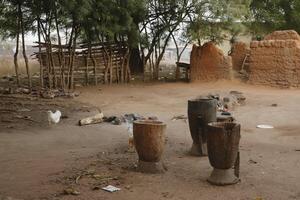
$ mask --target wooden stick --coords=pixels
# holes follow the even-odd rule
[[[104,121],[103,118],[104,117],[103,113],[99,113],[93,116],[82,119],[79,121],[79,125],[81,126],[93,124],[102,123]]]

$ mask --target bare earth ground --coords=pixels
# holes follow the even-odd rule
[[[216,83],[190,84],[178,83],[113,86],[103,86],[79,89],[81,93],[80,97],[71,102],[64,99],[52,101],[28,100],[24,105],[12,104],[14,108],[31,108],[32,112],[11,114],[0,113],[1,120],[0,141],[0,197],[8,196],[19,199],[61,199],[65,200],[138,199],[144,200],[163,199],[176,199],[180,200],[199,199],[205,200],[228,199],[260,199],[273,200],[300,199],[300,105],[300,90],[282,90],[251,86],[238,83],[221,81]],[[186,113],[187,100],[202,94],[213,92],[225,93],[231,90],[238,90],[245,93],[247,105],[235,108],[234,115],[242,127],[241,152],[241,182],[235,186],[219,187],[209,185],[206,180],[212,170],[207,158],[190,157],[187,153],[191,145],[191,139],[187,123],[183,120],[171,121],[173,116]],[[137,158],[136,154],[128,151],[128,134],[124,125],[116,126],[106,123],[82,127],[75,125],[80,117],[92,115],[93,109],[86,104],[98,107],[107,115],[119,115],[127,113],[137,113],[147,116],[156,116],[167,123],[167,142],[164,160],[168,170],[164,175],[151,175],[135,172],[133,166]],[[64,119],[60,124],[53,126],[47,126],[45,110],[50,108],[54,110],[59,108],[70,118]],[[120,192],[112,193],[91,189],[107,185],[107,183],[122,188]],[[82,194],[77,196],[67,195],[61,195],[62,190],[71,186]],[[272,124],[276,129],[268,130],[256,129],[256,124]],[[15,115],[30,115],[34,121],[19,119],[15,122]],[[12,122],[2,119],[8,117]],[[271,104],[279,104],[273,108]]]

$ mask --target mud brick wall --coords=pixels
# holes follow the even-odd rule
[[[255,41],[251,42],[250,46],[251,50],[250,61],[250,71],[249,82],[253,84],[266,85],[276,87],[287,88],[300,87],[300,40],[296,32],[296,36],[293,32],[289,31],[286,34],[281,31],[277,31],[267,36],[266,40],[260,41]],[[290,37],[291,39],[287,39]]]
[[[221,79],[230,79],[230,72],[232,68],[232,64],[231,57],[227,56],[224,56],[223,52],[215,45],[211,42],[209,42],[200,47],[194,45],[191,54],[191,73],[190,77],[192,82],[199,81],[211,81]]]
[[[242,68],[243,62],[247,53],[248,55],[250,52],[250,50],[249,45],[243,42],[237,42],[233,44],[232,49],[230,55],[232,58],[232,60],[233,70],[238,71],[240,71]]]
[[[275,32],[268,34],[270,35],[265,36],[264,40],[300,40],[300,36],[299,35],[296,31],[292,30],[287,30],[283,31],[273,31]]]

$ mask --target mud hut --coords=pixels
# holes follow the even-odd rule
[[[267,85],[269,86],[285,88],[300,87],[300,37],[296,31],[290,30],[285,31],[276,31],[268,35],[261,41],[255,41],[251,42],[250,67],[250,73],[249,82],[253,84]]]
[[[201,47],[194,45],[191,53],[191,72],[190,78],[191,82],[198,81],[211,81],[221,79],[230,79],[231,77],[230,73],[232,68],[232,64],[231,57],[227,56],[225,56],[223,52],[212,42],[207,42],[209,43],[206,43],[202,46]]]

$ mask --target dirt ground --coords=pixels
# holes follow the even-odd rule
[[[253,86],[232,82],[219,81],[215,83],[201,83],[197,84],[177,83],[112,86],[102,86],[86,88],[80,88],[80,96],[74,100],[59,99],[52,101],[48,100],[32,99],[17,101],[1,97],[0,105],[9,111],[0,114],[0,199],[7,197],[28,200],[37,199],[90,200],[139,199],[143,200],[166,199],[187,200],[191,199],[214,200],[232,199],[245,200],[277,200],[300,199],[300,133],[299,114],[300,90],[283,90]],[[183,120],[172,121],[172,117],[177,115],[186,114],[187,108],[187,100],[198,96],[202,94],[215,93],[225,94],[232,90],[242,91],[247,98],[246,105],[237,107],[234,112],[235,117],[242,127],[241,150],[241,182],[236,185],[224,187],[212,186],[205,181],[212,170],[207,157],[200,158],[187,155],[192,142],[187,122]],[[125,125],[113,125],[106,123],[81,127],[77,126],[77,120],[94,112],[94,107],[98,107],[107,115],[122,115],[126,113],[138,113],[145,116],[156,116],[167,124],[167,142],[163,160],[169,170],[164,174],[152,175],[139,173],[134,170],[134,165],[137,159],[136,153],[128,151],[128,134]],[[60,124],[49,126],[47,122],[46,109],[60,109],[68,118],[62,120]],[[121,191],[114,193],[108,193],[98,188],[109,184],[120,187]],[[72,188],[80,193],[80,195],[63,195],[62,190]],[[271,124],[276,128],[268,130],[255,128],[259,124]],[[17,115],[30,116],[30,120],[17,117]],[[18,111],[12,113],[11,108]],[[270,106],[277,103],[277,107]]]

